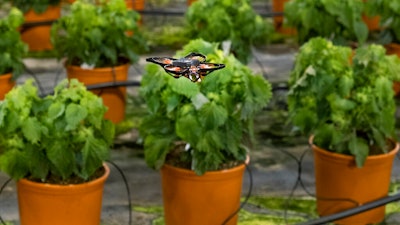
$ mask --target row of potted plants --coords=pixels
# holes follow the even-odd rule
[[[202,52],[211,62],[225,63],[226,69],[214,72],[200,83],[193,83],[184,77],[176,79],[166,74],[162,68],[154,65],[148,65],[139,92],[147,102],[149,111],[139,129],[144,140],[146,160],[149,166],[162,170],[163,189],[167,224],[202,224],[207,220],[210,224],[221,223],[235,213],[239,207],[242,179],[248,150],[243,142],[252,139],[253,118],[268,102],[271,96],[271,86],[262,76],[253,74],[249,68],[241,63],[232,55],[225,55],[216,43],[210,43],[199,39],[191,42],[181,51],[177,53],[177,58],[191,52]],[[17,181],[21,225],[65,224],[89,225],[99,224],[102,187],[110,169],[103,163],[108,157],[109,147],[113,142],[114,125],[103,117],[106,110],[100,98],[90,92],[74,78],[69,82],[65,80],[55,87],[54,94],[43,98],[39,98],[37,88],[29,81],[12,89],[0,103],[0,126],[4,132],[0,133],[0,169]],[[210,200],[206,197],[201,197],[204,192],[218,197],[213,204],[220,205],[218,209],[207,206]],[[235,224],[238,216],[234,216],[225,224]],[[66,189],[71,189],[78,200],[70,196]],[[193,198],[202,199],[203,203],[195,202]],[[187,186],[176,187],[177,183],[183,183]],[[194,181],[195,188],[189,183]],[[83,205],[90,202],[95,205]],[[184,150],[190,144],[190,149]]]
[[[353,46],[364,43],[367,39],[370,31],[379,33],[378,43],[387,45],[389,51],[393,50],[391,43],[400,43],[399,39],[400,33],[398,24],[400,20],[400,14],[396,1],[384,0],[353,0],[349,1],[341,0],[339,1],[333,0],[313,1],[291,0],[286,0],[283,11],[285,16],[284,26],[297,29],[298,40],[301,45],[306,42],[311,38],[321,36],[330,39],[336,44]]]
[[[129,65],[137,61],[139,52],[147,48],[146,42],[138,29],[139,14],[135,11],[127,9],[124,0],[112,0],[99,5],[90,4],[83,1],[77,1],[71,6],[70,13],[60,18],[51,27],[51,42],[59,59],[66,59],[65,65],[68,78],[76,78],[88,85],[92,85],[107,82],[113,83],[126,81]],[[2,31],[2,55],[4,60],[0,61],[1,74],[14,73],[14,81],[17,75],[23,71],[23,65],[22,60],[27,50],[17,29],[24,22],[22,12],[13,7],[6,18],[1,20]],[[96,89],[95,92],[102,96],[103,100],[110,110],[106,113],[106,117],[117,123],[123,121],[125,113],[126,89],[123,87]],[[3,87],[5,94],[13,84],[10,75],[4,77],[4,83],[9,84],[7,88]],[[82,33],[83,28],[86,32]]]
[[[261,75],[255,75],[232,55],[225,55],[216,44],[199,39],[192,41],[176,54],[178,58],[190,52],[203,52],[211,62],[224,63],[226,67],[205,77],[201,83],[194,83],[183,77],[177,79],[169,75],[160,67],[152,64],[147,66],[140,88],[140,95],[146,100],[148,112],[139,128],[144,144],[145,160],[151,168],[160,169],[163,186],[163,198],[166,224],[218,224],[236,224],[239,204],[243,174],[249,153],[247,142],[253,138],[253,118],[268,102],[271,97],[271,86]],[[310,137],[310,144],[314,152],[316,183],[317,207],[319,215],[327,215],[375,200],[388,194],[393,159],[398,150],[394,128],[395,120],[395,105],[392,86],[393,80],[399,80],[400,64],[398,57],[386,55],[383,46],[371,45],[358,48],[353,54],[351,48],[336,46],[326,39],[314,38],[301,47],[289,80],[290,88],[288,99],[290,118],[294,125]],[[61,224],[56,218],[62,210],[57,207],[77,208],[73,199],[64,196],[64,190],[51,200],[68,198],[69,206],[60,206],[47,209],[30,206],[28,213],[24,209],[25,205],[31,205],[32,199],[48,199],[44,196],[33,197],[21,192],[34,189],[23,185],[27,183],[56,183],[49,187],[63,186],[71,180],[75,182],[87,181],[108,173],[107,167],[103,165],[113,140],[113,124],[102,116],[106,110],[100,98],[88,91],[81,83],[72,79],[69,83],[65,80],[55,88],[54,94],[41,99],[31,81],[10,91],[0,105],[0,126],[3,131],[0,135],[0,169],[18,181],[19,201],[21,216],[27,215],[29,219],[21,218],[21,224]],[[384,206],[337,222],[339,224],[365,224],[381,222],[384,217]],[[89,206],[94,212],[95,222],[82,221],[81,214],[77,213],[75,224],[98,224],[100,206]],[[68,225],[73,220],[72,213],[68,210]],[[84,194],[95,193],[101,196],[101,190],[95,191],[91,190]],[[89,217],[84,208],[79,208],[85,218]],[[79,200],[79,205],[86,201],[101,202],[101,200]],[[351,180],[346,182],[341,181],[344,177]],[[88,182],[103,183],[105,180]],[[40,212],[46,212],[42,219]],[[329,178],[321,182],[320,178]]]
[[[137,61],[137,53],[146,48],[146,43],[137,24],[140,19],[137,12],[125,9],[126,1],[116,0],[103,2],[99,5],[77,0],[70,8],[69,12],[54,22],[54,18],[46,19],[53,21],[51,32],[51,41],[47,41],[55,51],[59,59],[66,59],[67,76],[71,78],[77,78],[89,86],[105,82],[126,82],[129,65]],[[193,4],[187,15],[188,24],[186,34],[194,34],[192,27],[203,26],[202,33],[198,33],[192,38],[199,37],[204,38],[209,41],[217,41],[230,40],[232,46],[226,48],[242,61],[247,62],[250,54],[250,46],[266,35],[265,23],[251,8],[248,2],[242,1],[234,6],[230,4],[221,5],[220,1],[209,1]],[[107,111],[106,117],[117,123],[124,119],[125,109],[125,99],[126,91],[124,87],[104,88],[96,92],[102,95],[105,104],[114,110]],[[217,11],[221,6],[226,12],[227,18],[232,26],[224,29],[228,31],[233,30],[225,35],[217,35],[211,38],[204,34],[222,33],[213,31],[216,29],[223,30],[219,28],[213,27],[211,22],[201,22],[209,17],[202,13],[206,8],[217,10],[211,14],[219,15]],[[43,2],[20,6],[22,3],[14,2],[15,5],[32,13],[52,9],[51,5],[47,5]],[[247,32],[232,32],[240,31],[239,27],[248,27]],[[97,78],[86,76],[89,72],[95,74]],[[49,31],[40,30],[40,34],[49,33]],[[25,36],[32,37],[36,36],[30,33]],[[85,79],[78,74],[85,73]],[[238,13],[243,16],[236,19]],[[85,29],[86,33],[81,33],[81,29]],[[52,4],[60,4],[55,0]],[[23,41],[25,30],[22,34]],[[49,23],[46,29],[50,29]],[[40,43],[46,42],[41,39]],[[200,14],[202,19],[198,20]],[[58,15],[60,10],[58,5]],[[258,31],[256,36],[254,31]],[[222,27],[226,27],[225,23]]]
[[[226,64],[226,69],[215,72],[199,84],[194,84],[182,78],[176,80],[164,73],[162,69],[149,65],[142,82],[141,93],[147,102],[149,113],[140,128],[145,144],[146,160],[150,166],[163,169],[163,179],[169,179],[171,173],[165,163],[192,169],[206,178],[210,170],[214,171],[227,166],[240,164],[242,168],[237,177],[241,177],[244,168],[243,163],[247,153],[243,143],[243,135],[252,135],[252,118],[270,99],[270,85],[261,77],[251,75],[251,71],[232,56],[227,56],[213,44],[196,39],[176,55],[181,56],[193,51],[203,53],[212,61]],[[349,160],[354,166],[365,168],[369,164],[368,155],[388,151],[392,157],[395,151],[386,150],[386,142],[395,139],[394,130],[394,104],[390,82],[398,78],[398,58],[386,56],[384,48],[374,45],[356,50],[352,58],[350,48],[338,47],[323,39],[314,39],[301,48],[290,80],[291,90],[289,97],[289,104],[294,124],[301,128],[305,133],[314,135],[313,146],[352,155]],[[98,146],[100,139],[109,145],[112,134],[103,135],[96,141],[84,135],[96,135],[98,131],[80,126],[98,124],[101,119],[84,116],[93,110],[102,118],[105,109],[85,109],[93,102],[99,103],[98,98],[91,97],[85,100],[79,100],[88,95],[78,83],[70,82],[72,93],[65,91],[65,83],[56,88],[55,95],[42,100],[37,95],[37,90],[30,84],[15,88],[0,105],[0,127],[8,127],[2,137],[2,169],[17,179],[29,174],[32,179],[46,180],[48,173],[66,177],[71,168],[74,174],[86,177],[84,172],[80,171],[84,164],[99,165],[99,161],[104,161],[105,147],[101,147],[103,153],[88,149],[90,144]],[[69,139],[58,133],[57,129],[83,135],[76,140],[94,141],[72,152],[77,152],[78,156],[73,157],[79,168],[72,167],[73,163],[62,162],[56,157],[66,153],[50,144],[38,147],[38,143],[47,143],[51,133],[64,140]],[[106,58],[78,54],[66,63],[80,67],[84,64],[89,67],[106,62]],[[15,160],[25,149],[30,155],[35,148],[40,148],[49,158],[49,162],[39,167],[35,163],[44,157],[44,153],[29,164],[29,160]],[[61,35],[68,30],[64,23],[74,24],[72,17],[66,17],[65,21],[61,20],[55,26],[53,32]],[[359,204],[387,195],[388,176],[378,184],[386,189],[378,195],[364,199],[355,199]],[[237,209],[239,203],[236,197],[236,202],[227,204],[232,208],[220,210],[226,215],[212,216],[219,221],[225,219]],[[170,224],[178,224],[182,215],[188,215],[197,210],[185,205],[181,216],[166,216]],[[188,199],[186,190],[195,190],[189,187],[177,192],[177,187],[173,187],[172,191],[165,187],[165,196],[181,194]],[[101,9],[107,12],[107,6],[117,11],[124,8],[122,1],[108,3]],[[342,196],[327,197],[317,185],[317,196],[323,199],[347,198]],[[72,10],[81,15],[86,5],[77,2]],[[323,215],[333,211],[326,211],[322,203],[318,203],[319,213]],[[116,29],[125,34],[134,27],[124,26]],[[100,127],[102,132],[112,132],[111,124]],[[88,7],[87,15],[96,15],[95,7]],[[59,43],[63,43],[68,37],[60,36]],[[210,192],[214,191],[216,185],[209,185]],[[349,133],[339,134],[338,129],[342,129]],[[98,41],[103,39],[98,36],[90,35]],[[119,59],[109,54],[111,61]],[[382,209],[376,210],[376,214],[382,215]],[[166,205],[164,210],[173,211],[170,207]],[[315,163],[328,165],[325,157],[322,163]],[[20,19],[10,21],[16,25]],[[15,18],[20,18],[20,14],[15,12]],[[165,181],[166,184],[182,182]],[[96,164],[93,157],[100,157]],[[76,25],[71,27],[73,31],[78,29]],[[81,128],[85,131],[77,131],[73,128]],[[203,213],[198,221],[204,221]],[[350,206],[337,207],[341,210]],[[136,37],[127,33],[126,37]],[[344,137],[345,142],[341,142],[340,137]],[[335,182],[329,186],[337,187]],[[239,196],[237,189],[234,196]],[[205,187],[199,190],[204,193]],[[17,120],[18,115],[24,116]],[[33,168],[38,170],[28,172]],[[176,206],[182,203],[172,203]]]

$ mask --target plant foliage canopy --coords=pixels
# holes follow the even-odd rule
[[[52,41],[59,58],[67,57],[67,64],[79,66],[83,64],[91,65],[97,67],[107,67],[116,66],[125,63],[128,59],[132,64],[138,60],[138,52],[147,48],[146,43],[139,30],[138,23],[140,16],[135,10],[127,10],[124,0],[113,0],[97,5],[78,0],[71,7],[71,13],[60,18],[52,27]]]
[[[10,73],[14,74],[13,75],[14,80],[22,73],[24,69],[23,58],[27,52],[28,48],[26,44],[22,41],[18,28],[22,24],[24,20],[23,15],[21,11],[14,7],[9,11],[6,17],[0,18],[0,75]]]
[[[348,45],[352,42],[364,43],[368,36],[368,30],[367,26],[362,19],[362,15],[364,8],[364,2],[361,0],[290,0],[285,5],[284,11],[287,24],[289,26],[295,27],[298,33],[299,43],[303,44],[312,38],[320,36],[331,39],[335,44]]]
[[[86,90],[85,86],[76,80],[69,81],[65,80],[55,87],[54,95],[50,95],[44,98],[39,98],[37,88],[33,84],[32,80],[28,80],[25,84],[16,87],[7,94],[4,101],[0,102],[0,148],[0,169],[10,175],[13,179],[28,178],[45,182],[50,179],[55,180],[66,181],[71,178],[76,177],[87,181],[109,156],[109,146],[113,143],[114,125],[110,121],[103,119],[106,109],[102,102],[101,98]]]
[[[392,85],[393,80],[399,80],[400,70],[400,60],[395,56],[386,56],[384,47],[377,45],[371,45],[356,49],[353,54],[350,48],[337,46],[322,38],[314,38],[301,47],[300,51],[296,58],[295,66],[290,76],[290,90],[288,98],[289,110],[292,122],[308,135],[315,135],[314,143],[322,148],[339,153],[354,155],[357,164],[360,168],[368,155],[386,153],[392,146],[387,146],[387,140],[395,138],[394,128],[395,124],[395,105]]]
[[[193,39],[200,38],[210,42],[216,42],[231,41],[231,52],[243,63],[247,63],[251,54],[251,46],[260,43],[265,43],[268,39],[269,34],[272,33],[273,28],[271,24],[266,22],[263,18],[254,11],[249,0],[201,0],[193,3],[189,8],[185,16],[187,24],[186,25],[186,30],[188,37]]]
[[[140,132],[144,139],[145,155],[146,161],[150,167],[159,169],[167,159],[174,157],[178,164],[184,164],[188,169],[192,169],[198,174],[202,174],[208,171],[217,170],[233,161],[244,161],[247,153],[244,143],[246,139],[245,136],[252,136],[253,117],[266,105],[271,97],[271,86],[261,75],[254,75],[250,69],[242,64],[232,55],[224,55],[223,51],[217,48],[218,44],[207,42],[201,39],[191,41],[182,50],[177,52],[177,57],[182,57],[191,52],[198,52],[205,55],[210,62],[225,64],[225,68],[211,73],[199,83],[194,83],[183,77],[176,79],[169,75],[159,66],[152,64],[147,65],[141,84],[140,93],[147,103],[148,113],[140,126]],[[176,144],[182,142],[190,144],[190,148],[178,155],[173,155],[177,150]]]

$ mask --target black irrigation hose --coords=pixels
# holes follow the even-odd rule
[[[137,12],[142,14],[145,15],[159,15],[176,16],[184,16],[186,12],[185,10],[161,10],[153,9],[151,10],[138,10]],[[268,12],[264,13],[259,13],[260,16],[269,18],[272,17],[282,16],[285,14],[282,12]]]
[[[333,201],[346,201],[352,203],[356,206],[359,206],[359,203],[352,199],[348,198],[329,198],[318,196],[314,194],[311,193],[306,187],[303,182],[301,178],[302,170],[302,162],[306,154],[310,149],[308,147],[302,154],[298,160],[294,155],[287,151],[283,149],[279,149],[281,151],[290,157],[294,160],[295,160],[298,166],[297,177],[295,185],[293,187],[285,204],[284,217],[285,223],[288,224],[287,219],[287,210],[289,206],[290,201],[293,196],[295,190],[296,190],[299,184],[301,187],[308,195],[320,200]],[[315,223],[318,224],[322,224],[320,223]],[[332,221],[327,221],[330,222]]]
[[[324,224],[335,221],[341,219],[373,209],[396,201],[400,201],[400,193],[394,194],[395,195],[385,197],[360,205],[352,199],[332,199],[324,198],[316,196],[308,191],[305,186],[301,179],[302,167],[302,161],[306,153],[309,149],[303,152],[299,160],[292,154],[286,150],[280,149],[283,152],[296,161],[298,165],[298,170],[297,179],[295,184],[290,193],[290,195],[286,203],[286,208],[284,212],[284,218],[287,225],[287,211],[288,203],[293,195],[294,191],[299,184],[305,192],[309,195],[314,197],[318,199],[323,199],[333,201],[347,201],[352,202],[357,206],[353,208],[340,212],[331,215],[325,216],[312,220],[307,221],[296,225],[315,225]],[[396,156],[400,159],[399,155]]]
[[[249,180],[250,184],[249,185],[249,189],[247,194],[244,200],[236,211],[229,216],[222,224],[222,225],[226,225],[235,215],[239,213],[242,208],[246,205],[251,195],[253,187],[253,179],[252,172],[249,166],[250,165],[244,164],[247,172],[248,172],[249,176]]]
[[[94,90],[98,89],[114,87],[129,86],[138,86],[140,85],[140,81],[113,81],[111,82],[102,83],[91,85],[86,85],[86,88],[89,90]],[[47,93],[41,94],[41,98],[42,97],[53,94],[54,92],[52,91]]]
[[[4,189],[12,179],[13,178],[10,178],[1,186],[0,191],[0,196],[1,194]],[[6,225],[5,221],[3,220],[1,216],[0,217],[0,222],[4,225]]]
[[[260,68],[263,76],[267,79],[268,79],[268,75],[261,62],[259,58],[255,52],[254,47],[252,51],[254,53],[252,53],[254,60],[255,58],[256,65],[257,63]]]
[[[44,88],[42,87],[40,82],[35,73],[31,70],[25,65],[24,66],[25,71],[33,77],[38,86],[40,93],[44,94],[42,93],[44,93]]]
[[[317,219],[298,224],[299,225],[316,225],[323,224],[334,221],[354,215],[385,205],[392,202],[399,201],[400,199],[400,193],[394,195],[385,197],[365,204],[360,206],[356,207],[337,213],[328,216],[324,216]]]
[[[127,194],[128,201],[129,219],[128,225],[131,225],[132,223],[132,211],[131,196],[129,187],[127,179],[125,175],[121,169],[113,162],[111,161],[106,161],[115,167],[117,169],[121,176],[124,182]]]
[[[23,33],[32,28],[39,26],[50,26],[57,20],[48,20],[44,21],[32,22],[27,22],[23,24],[21,30],[20,28],[20,33]]]

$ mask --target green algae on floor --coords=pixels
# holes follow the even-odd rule
[[[314,198],[308,197],[294,197],[290,199],[286,197],[256,196],[254,196],[249,198],[248,202],[240,212],[239,214],[238,225],[274,225],[295,224],[318,218],[316,211],[316,202]],[[138,206],[133,207],[134,211],[153,215],[152,225],[166,225],[163,216],[163,210],[161,206],[152,206],[148,207]],[[388,219],[391,216],[400,214],[400,203],[395,202],[387,205],[386,208],[386,213]],[[389,224],[384,222],[380,225]]]

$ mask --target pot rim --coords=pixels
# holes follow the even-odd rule
[[[6,73],[4,74],[0,74],[0,80],[2,80],[11,79],[12,77],[12,73]]]
[[[48,191],[56,191],[63,192],[63,190],[67,189],[71,190],[74,189],[77,191],[88,188],[89,187],[96,187],[99,185],[103,184],[108,177],[110,173],[110,169],[108,165],[106,163],[102,163],[105,170],[103,175],[102,176],[95,179],[94,180],[83,183],[77,184],[70,184],[64,185],[58,184],[42,183],[29,180],[25,178],[23,178],[17,181],[18,183],[29,187],[32,189],[40,189]]]
[[[163,173],[165,172],[178,174],[178,176],[184,177],[188,179],[192,179],[195,180],[199,179],[204,180],[211,180],[228,179],[231,177],[233,177],[243,173],[245,169],[245,166],[249,166],[250,158],[247,154],[246,160],[245,162],[240,164],[240,165],[227,169],[211,171],[207,171],[202,175],[198,175],[192,170],[181,168],[174,166],[166,164],[164,164],[161,168],[161,172]]]
[[[322,148],[314,144],[313,141],[314,135],[311,135],[309,139],[309,144],[312,149],[316,152],[325,156],[329,157],[333,157],[344,160],[350,161],[354,161],[354,157],[353,155],[349,155],[333,152]],[[393,140],[389,140],[394,143],[394,148],[389,151],[389,152],[377,155],[368,155],[365,163],[377,161],[390,156],[394,156],[399,150],[400,145],[399,144],[399,143]]]

